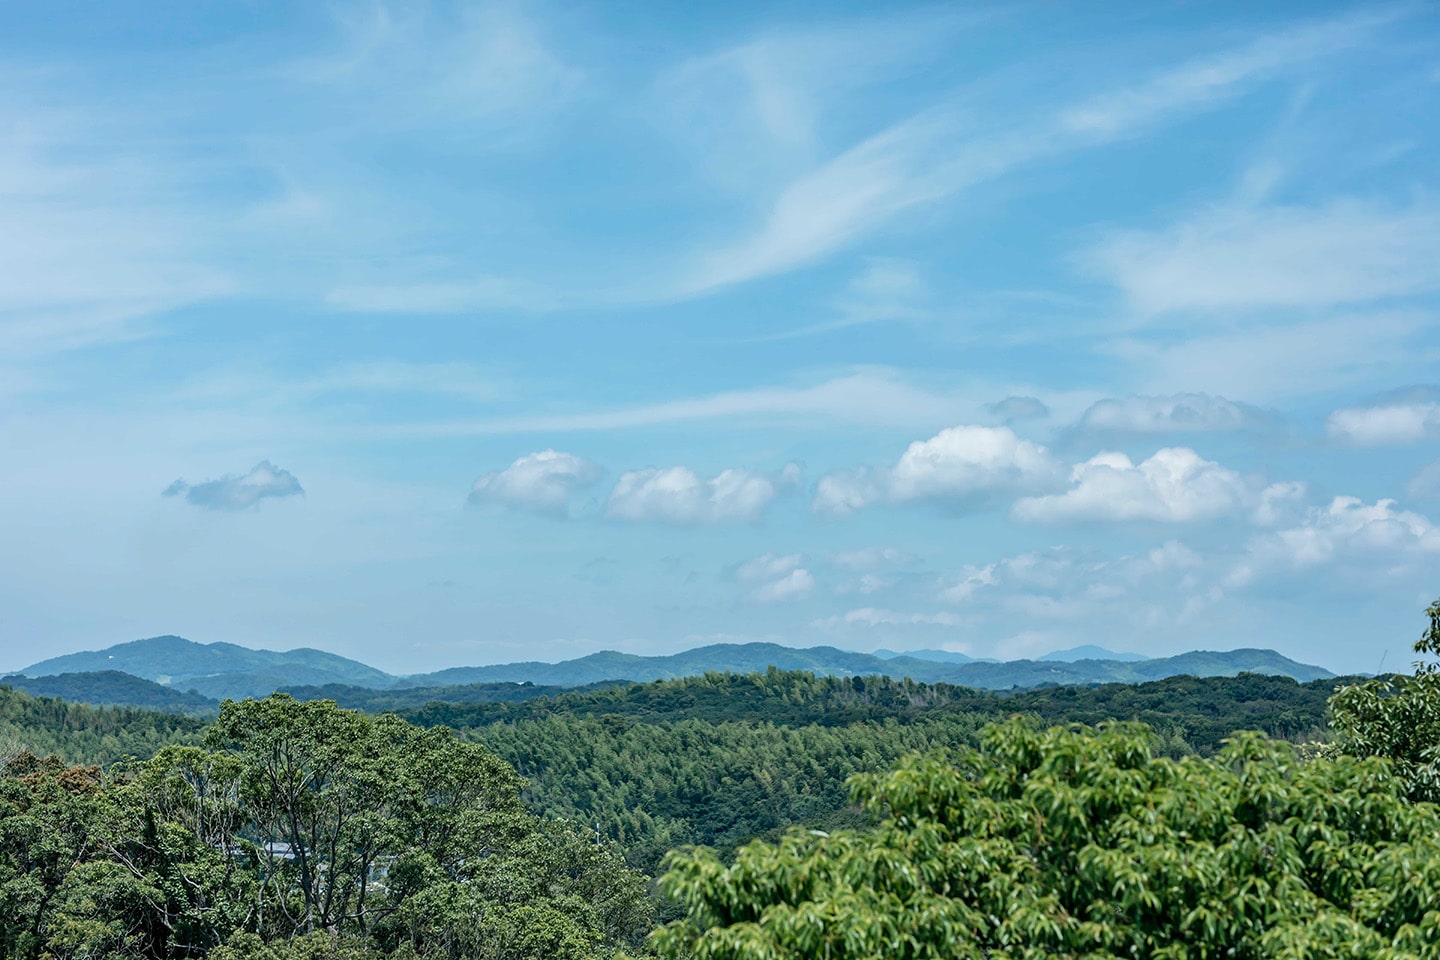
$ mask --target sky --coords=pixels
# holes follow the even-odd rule
[[[0,669],[161,633],[268,648],[320,647],[399,673],[616,650],[652,655],[720,641],[955,651],[1013,660],[1086,643],[1152,655],[1261,646],[1342,672],[1403,668],[1440,586],[1440,12],[1435,4],[1150,3],[824,4],[74,3],[0,2]]]

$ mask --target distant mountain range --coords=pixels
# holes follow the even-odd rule
[[[1082,660],[1100,660],[1126,662],[1135,662],[1150,659],[1141,654],[1116,652],[1094,645],[1084,645],[1045,654],[1035,659],[1046,662],[1074,662]]]
[[[41,661],[0,682],[37,694],[82,701],[193,710],[227,697],[264,696],[276,690],[361,704],[412,705],[430,700],[464,701],[520,700],[566,688],[620,681],[644,682],[718,672],[759,672],[771,667],[840,676],[880,675],[998,690],[1057,684],[1136,683],[1178,675],[1227,676],[1250,672],[1288,676],[1302,682],[1334,677],[1328,669],[1296,662],[1270,650],[1199,651],[1153,659],[1087,646],[1050,654],[1038,660],[984,661],[940,650],[864,654],[827,647],[800,649],[765,643],[709,645],[667,656],[642,656],[606,651],[559,663],[528,662],[447,669],[425,675],[394,676],[354,660],[308,648],[282,652],[252,649],[226,643],[201,644],[170,635]]]
[[[116,670],[181,690],[196,690],[209,697],[264,695],[283,686],[338,683],[377,688],[393,685],[396,678],[375,668],[341,656],[306,647],[284,652],[253,649],[223,642],[204,644],[169,635],[118,644],[100,651],[87,651],[44,660],[20,671],[28,677]]]

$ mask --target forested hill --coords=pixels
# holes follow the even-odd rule
[[[1326,701],[1338,681],[1297,682],[1288,678],[1246,674],[1230,678],[1177,677],[1135,686],[1061,687],[1002,694],[883,678],[839,678],[773,670],[764,674],[718,674],[503,704],[431,705],[401,715],[419,725],[446,725],[504,756],[531,782],[526,795],[538,813],[592,823],[622,844],[632,865],[652,872],[668,849],[695,842],[727,850],[755,836],[796,824],[827,830],[853,822],[844,785],[848,775],[884,767],[913,751],[944,752],[972,743],[983,725],[1019,712],[1049,723],[1138,719],[1153,725],[1157,749],[1171,756],[1214,753],[1236,729],[1259,729],[1281,737],[1309,740],[1326,737]]]
[[[501,689],[461,691],[448,688],[521,683],[571,688],[617,681],[647,682],[693,676],[715,671],[745,673],[775,668],[838,676],[884,676],[996,690],[1063,684],[1135,683],[1176,675],[1229,676],[1247,672],[1289,676],[1302,682],[1334,676],[1323,668],[1297,662],[1270,650],[1195,651],[1165,658],[1133,660],[1106,659],[990,661],[970,660],[940,650],[881,656],[826,647],[799,649],[771,643],[717,644],[663,656],[639,656],[607,651],[560,663],[531,662],[452,668],[428,674],[396,677],[360,663],[317,650],[265,651],[224,644],[199,644],[177,637],[159,637],[43,661],[22,670],[27,677],[118,671],[215,700],[263,696],[278,690],[317,687],[335,692],[335,699],[369,707],[381,700],[344,692],[341,687],[394,691],[444,687],[433,699],[524,699],[527,691]],[[73,677],[65,696],[98,702],[117,700],[86,691]],[[418,702],[412,695],[392,697],[390,705],[401,706]],[[1058,653],[1058,657],[1093,652],[1082,648]]]
[[[27,752],[42,756],[56,754],[73,763],[112,763],[128,756],[149,757],[166,745],[198,743],[203,726],[202,721],[175,713],[120,707],[95,707],[50,697],[36,697],[0,685],[0,761]]]
[[[880,678],[839,678],[770,669],[764,673],[706,675],[644,684],[618,685],[587,692],[573,691],[509,702],[433,703],[401,713],[416,724],[471,728],[557,718],[601,718],[655,724],[695,720],[706,722],[838,727],[887,722],[909,723],[939,716],[965,714],[996,720],[1018,713],[1033,715],[1048,723],[1094,723],[1114,719],[1143,721],[1159,731],[1184,731],[1191,748],[1209,754],[1235,729],[1261,729],[1281,738],[1319,732],[1325,725],[1325,703],[1336,687],[1361,678],[1336,678],[1299,683],[1291,678],[1253,674],[1225,677],[1176,676],[1146,683],[1051,687],[1002,693],[949,685]]]
[[[56,697],[72,702],[99,705],[116,705],[203,715],[212,714],[218,710],[218,702],[192,691],[182,691],[116,670],[105,670],[33,677],[17,674],[0,678],[0,684],[39,697]]]
[[[303,648],[282,652],[244,647],[224,642],[204,644],[169,635],[122,643],[102,650],[74,653],[38,662],[19,671],[29,677],[116,670],[183,690],[195,689],[208,697],[262,695],[286,685],[342,683],[366,686],[387,686],[395,681],[389,674],[359,662],[324,651]]]

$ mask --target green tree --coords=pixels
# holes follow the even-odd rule
[[[1214,759],[1155,757],[1152,733],[1137,724],[1043,729],[1019,719],[986,729],[979,749],[907,760],[892,772],[853,778],[854,798],[883,820],[873,832],[791,833],[779,842],[743,846],[729,867],[704,848],[671,854],[662,886],[685,905],[686,917],[659,930],[652,941],[662,955],[707,960],[922,960],[946,958],[1266,958],[1440,958],[1440,810],[1406,800],[1406,783],[1382,760],[1349,758],[1308,764],[1297,762],[1292,746],[1254,733],[1237,734]]]
[[[1414,675],[1384,677],[1340,688],[1330,702],[1331,720],[1340,750],[1353,756],[1379,756],[1390,760],[1407,784],[1409,794],[1416,799],[1440,801],[1440,664],[1422,659],[1413,663]],[[1429,625],[1413,648],[1418,655],[1440,657],[1440,600],[1428,607]]]

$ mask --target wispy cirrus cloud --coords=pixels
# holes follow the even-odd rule
[[[965,394],[932,390],[909,382],[890,369],[864,368],[805,385],[761,386],[619,408],[548,414],[532,414],[498,418],[432,422],[377,428],[381,434],[411,437],[453,437],[552,431],[599,431],[634,429],[673,423],[724,419],[738,422],[761,421],[785,423],[895,425],[951,420],[971,412],[978,405]]]
[[[1403,205],[1352,199],[1311,206],[1258,206],[1231,204],[1208,208],[1162,231],[1115,231],[1079,258],[1084,268],[1115,285],[1140,314],[1161,314],[1200,311],[1332,307],[1400,298],[1440,290],[1440,280],[1432,266],[1440,256],[1440,208],[1425,200]]]
[[[332,103],[346,103],[369,124],[403,127],[440,121],[448,126],[522,114],[532,118],[535,111],[552,109],[570,99],[584,79],[583,71],[565,59],[546,38],[541,25],[512,4],[494,3],[452,6],[436,3],[400,3],[381,0],[367,4],[333,8],[334,33],[326,49],[283,63],[279,72],[294,80],[332,90]]]
[[[1396,12],[1355,14],[1309,23],[1260,38],[1240,47],[1152,74],[1140,83],[1094,96],[1017,121],[1008,118],[977,136],[972,116],[942,102],[872,134],[789,181],[775,196],[759,226],[738,240],[703,252],[668,293],[671,299],[688,299],[731,285],[792,270],[825,257],[918,205],[944,200],[1038,160],[1108,144],[1171,118],[1232,98],[1287,69],[1364,43],[1374,31],[1395,20]]]

